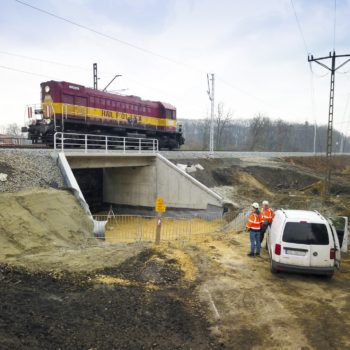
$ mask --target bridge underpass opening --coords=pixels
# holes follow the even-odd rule
[[[73,169],[73,173],[77,181],[86,201],[89,206],[91,213],[94,214],[104,210],[103,195],[103,168],[95,168],[91,169]]]
[[[108,210],[111,204],[121,214],[153,215],[156,197],[162,197],[167,205],[167,215],[192,217],[201,214],[217,218],[222,216],[224,204],[223,198],[178,168],[161,155],[157,154],[148,155],[142,154],[115,154],[66,152],[65,156],[77,182],[78,188],[83,194],[93,214],[104,210]]]
[[[102,168],[89,168],[73,169],[73,173],[88,205],[92,214],[108,211],[112,204],[114,211],[123,214],[154,215],[154,206],[156,195],[156,187],[153,175],[154,169],[147,167],[140,167],[132,166],[130,167]]]
[[[81,190],[92,214],[100,213],[107,210],[113,205],[114,210],[129,214],[137,212],[142,208],[148,212],[153,211],[153,204],[156,196],[154,184],[154,157],[140,157],[136,156],[130,157],[108,157],[101,155],[93,160],[89,157],[75,158],[68,158],[71,168]]]

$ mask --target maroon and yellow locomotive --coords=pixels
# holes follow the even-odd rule
[[[41,107],[34,110],[36,116],[40,114],[39,118],[31,118],[30,124],[28,128],[28,137],[34,143],[40,142],[52,145],[54,132],[71,132],[85,134],[92,134],[139,137],[145,137],[158,139],[160,148],[177,149],[184,143],[181,125],[176,122],[176,108],[166,103],[144,100],[136,96],[125,96],[102,91],[67,82],[48,81],[41,84]],[[33,117],[33,109],[29,106],[29,116]]]

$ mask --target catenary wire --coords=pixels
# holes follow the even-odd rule
[[[333,51],[335,51],[336,39],[336,25],[337,19],[336,15],[337,11],[337,0],[334,0],[334,13],[333,30]]]
[[[12,71],[18,72],[35,76],[44,77],[50,79],[53,77],[45,75],[39,73],[31,72],[19,69],[6,66],[0,65],[0,68],[3,69],[7,70]]]
[[[142,47],[108,34],[102,32],[64,17],[30,4],[24,1],[18,0],[13,0],[17,3],[35,10],[42,13],[60,20],[75,26],[91,32],[108,39],[114,41],[155,57],[157,57],[169,62],[186,68],[197,72],[201,74],[208,74],[204,70],[184,62],[179,61],[174,59],[158,53]],[[227,86],[244,94],[262,102],[267,105],[272,105],[268,102],[238,87],[219,76],[216,74],[217,79],[224,83]]]
[[[302,39],[303,44],[307,55],[311,52],[310,51],[307,44],[302,28],[301,24],[296,11],[293,0],[290,0],[291,7],[293,12],[300,35]]]

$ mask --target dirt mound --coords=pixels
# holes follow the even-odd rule
[[[72,194],[67,191],[51,189],[32,189],[14,193],[0,193],[0,261],[10,257],[14,257],[25,254],[33,254],[46,251],[56,251],[63,247],[76,247],[82,244],[86,244],[87,239],[92,236],[92,224]]]
[[[318,172],[325,172],[327,167],[326,156],[313,156],[311,157],[286,157],[285,160],[289,163],[298,166],[304,167],[312,170]],[[345,155],[341,156],[337,155],[332,158],[332,168],[334,172],[342,173],[345,169],[345,174],[347,167],[349,170],[350,160],[350,156]]]
[[[295,169],[281,168],[277,168],[257,166],[250,166],[245,169],[259,181],[267,186],[272,190],[281,191],[300,190],[310,185],[319,180],[319,178],[313,175],[309,175],[304,173],[299,172]]]
[[[0,305],[7,305],[1,311],[0,348],[13,349],[146,349],[219,349],[217,342],[209,335],[209,325],[195,296],[195,285],[180,286],[176,283],[183,276],[176,262],[153,250],[147,250],[139,255],[128,260],[117,267],[100,270],[96,274],[65,274],[58,277],[52,274],[38,273],[31,274],[24,270],[7,266],[0,266]],[[153,271],[152,278],[156,288],[150,288],[147,277]]]

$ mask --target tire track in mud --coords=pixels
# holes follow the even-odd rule
[[[269,270],[268,257],[264,251],[262,258],[246,258],[244,246],[248,246],[248,238],[243,235],[235,235],[234,244],[230,243],[232,235],[218,235],[215,239],[208,239],[189,252],[194,260],[198,263],[201,281],[198,292],[204,305],[209,305],[208,297],[204,290],[208,290],[215,305],[220,315],[220,319],[215,318],[212,310],[208,307],[208,313],[212,328],[212,332],[225,344],[225,348],[231,349],[249,349],[253,347],[259,349],[273,348],[278,349],[342,349],[350,347],[349,340],[347,336],[349,324],[350,285],[346,274],[339,274],[331,281],[322,277],[282,274],[272,275]]]

